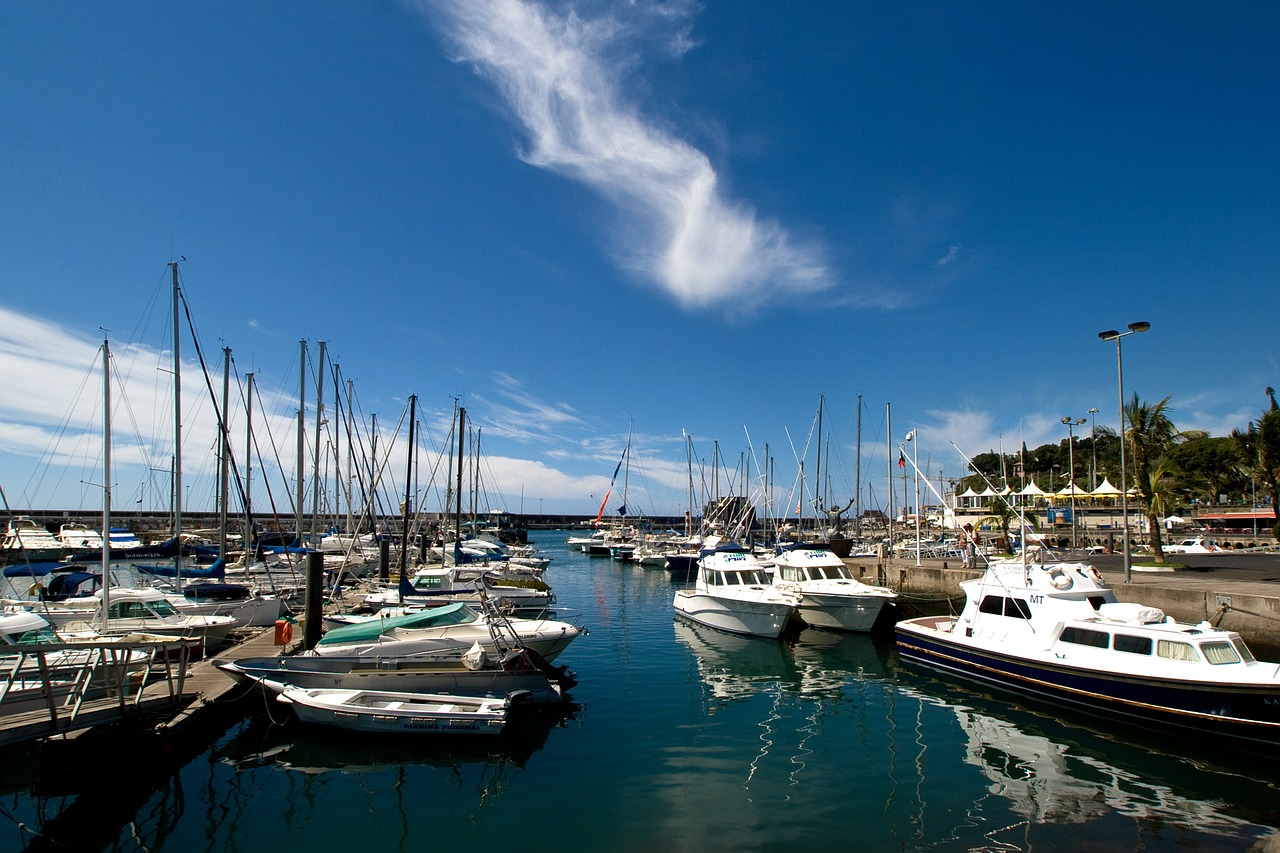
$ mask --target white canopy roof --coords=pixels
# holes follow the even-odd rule
[[[1063,497],[1078,496],[1086,496],[1090,494],[1089,492],[1078,488],[1072,479],[1066,486],[1054,493],[1055,496]]]
[[[1102,497],[1113,496],[1117,497],[1121,495],[1121,491],[1110,483],[1105,476],[1103,482],[1096,489],[1091,492],[1091,496]]]
[[[1047,493],[1038,487],[1034,481],[1030,481],[1024,488],[1016,493],[1025,496],[1045,496]]]
[[[978,493],[973,490],[971,485],[967,490],[956,497],[961,498],[966,498],[981,497]]]

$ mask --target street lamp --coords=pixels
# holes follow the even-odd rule
[[[1095,407],[1087,410],[1090,415],[1091,429],[1092,463],[1091,468],[1091,492],[1097,490],[1096,475],[1097,464],[1096,441],[1096,421],[1095,417],[1099,410]]]
[[[1128,331],[1107,330],[1098,333],[1099,338],[1104,341],[1115,340],[1117,351],[1117,360],[1120,442],[1121,489],[1123,522],[1123,554],[1124,579],[1126,583],[1131,582],[1130,547],[1129,536],[1129,521],[1127,509],[1127,474],[1125,456],[1124,401],[1121,338],[1134,334],[1148,331],[1151,324],[1147,322],[1134,322],[1128,324]]]
[[[915,492],[916,538],[916,566],[921,567],[921,518],[918,459],[918,446],[913,442],[916,435],[916,430],[912,430],[906,435],[905,442],[912,443],[913,453],[913,466],[915,470],[914,485]]]
[[[1087,421],[1083,418],[1073,420],[1069,417],[1063,417],[1060,422],[1068,426],[1069,434],[1069,459],[1070,475],[1068,484],[1070,489],[1072,520],[1072,550],[1076,549],[1077,543],[1076,504],[1075,500],[1076,488],[1074,482],[1074,464],[1073,451],[1074,443],[1073,432],[1074,426],[1082,425]]]

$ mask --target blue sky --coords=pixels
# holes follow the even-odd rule
[[[857,399],[862,398],[863,505],[883,506],[886,443],[917,429],[920,462],[932,477],[961,474],[960,455],[1064,439],[1063,415],[1117,424],[1116,351],[1096,333],[1143,319],[1152,331],[1124,339],[1125,391],[1171,400],[1176,425],[1223,435],[1257,416],[1280,377],[1275,333],[1280,265],[1280,129],[1274,49],[1280,6],[1267,2],[1156,5],[1131,3],[595,2],[424,0],[417,2],[10,4],[0,13],[0,234],[0,483],[12,506],[95,507],[100,501],[97,347],[108,336],[119,364],[115,504],[157,501],[173,450],[164,366],[171,343],[167,262],[176,259],[201,345],[221,380],[220,348],[231,347],[238,375],[254,370],[264,395],[254,432],[269,430],[282,462],[265,464],[277,504],[290,494],[300,339],[315,360],[321,339],[390,448],[386,491],[403,494],[403,437],[391,443],[410,394],[418,395],[425,482],[458,399],[479,429],[487,505],[520,511],[595,512],[632,429],[631,510],[678,515],[687,505],[686,432],[708,483],[715,445],[731,470],[749,455],[753,478],[769,446],[780,501],[793,502],[798,457],[814,475],[820,395],[830,495],[844,502],[856,488]],[[184,353],[184,467],[190,504],[211,505],[215,425],[189,340]],[[232,433],[240,437],[245,413],[232,406]]]

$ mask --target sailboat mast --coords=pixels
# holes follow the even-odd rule
[[[246,417],[245,483],[245,496],[244,500],[245,522],[242,545],[244,549],[243,561],[246,566],[250,563],[249,549],[252,537],[252,497],[251,476],[253,449],[253,439],[252,424],[254,381],[255,374],[251,372],[246,374],[247,386]]]
[[[455,495],[455,566],[461,550],[462,533],[461,529],[462,521],[462,495],[465,437],[465,407],[458,407],[458,435],[457,476]]]
[[[110,535],[112,495],[111,462],[111,424],[110,359],[109,341],[104,339],[103,352],[103,392],[104,396],[103,419],[103,468],[102,554],[101,561],[102,583],[102,604],[100,614],[100,630],[105,633],[110,605]]]
[[[822,430],[823,425],[824,395],[820,395],[817,419],[817,456],[815,476],[815,497],[818,509],[826,506],[825,495],[822,479],[822,465],[823,459]],[[815,530],[818,525],[818,520],[815,514]]]
[[[303,513],[305,462],[304,448],[305,434],[305,420],[306,361],[307,347],[305,339],[300,341],[300,358],[299,403],[297,418],[296,464],[295,503],[295,527],[296,545],[302,546],[303,524]]]
[[[224,346],[224,368],[220,433],[220,461],[219,516],[219,556],[225,560],[227,552],[228,498],[230,479],[230,450],[229,427],[227,422],[229,399],[229,385],[231,348]]]
[[[354,452],[353,447],[352,424],[353,412],[352,408],[353,388],[353,380],[349,379],[346,382],[346,400],[347,408],[345,422],[347,438],[346,476],[347,508],[347,518],[346,529],[353,534],[356,534],[353,515],[353,462]]]
[[[861,540],[861,465],[860,458],[861,454],[862,406],[862,394],[857,396],[857,411],[855,485],[855,535],[857,539]]]
[[[887,517],[888,523],[889,554],[892,554],[893,540],[894,498],[892,449],[891,404],[886,402],[886,439],[887,453],[886,457],[888,492],[888,513]]]
[[[170,262],[172,281],[173,323],[174,422],[174,536],[177,547],[175,558],[175,586],[181,588],[182,532],[182,501],[181,392],[180,331],[180,296],[178,274],[178,261]]]
[[[409,432],[405,492],[405,498],[402,510],[402,542],[399,571],[400,579],[407,578],[407,557],[410,546],[410,529],[409,522],[411,511],[413,469],[415,444],[416,395],[411,395],[410,400]],[[401,592],[398,602],[403,603],[403,595]],[[403,583],[397,588],[403,590]]]
[[[317,395],[314,439],[313,444],[313,474],[312,505],[310,529],[310,540],[313,547],[318,547],[317,527],[321,482],[320,451],[321,453],[324,400],[324,375],[326,359],[326,341],[322,340],[319,343],[319,352],[316,377]]]

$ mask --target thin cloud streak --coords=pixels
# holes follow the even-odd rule
[[[498,87],[529,135],[529,148],[522,155],[526,162],[579,180],[616,204],[625,222],[620,232],[638,236],[625,251],[636,270],[687,308],[726,304],[747,310],[769,300],[826,289],[833,284],[820,247],[796,244],[779,223],[757,216],[751,205],[724,197],[716,171],[704,153],[646,120],[622,94],[615,75],[625,64],[607,55],[633,32],[617,17],[581,18],[574,11],[557,12],[527,0],[448,0],[418,5],[432,14],[455,46],[455,60],[468,63]],[[668,27],[687,15],[681,7],[634,4],[631,12],[663,19]],[[674,52],[688,47],[687,31],[672,32],[668,43]]]

